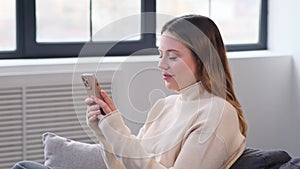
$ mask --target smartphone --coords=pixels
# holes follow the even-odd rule
[[[89,97],[94,96],[96,96],[98,98],[103,100],[103,99],[100,93],[101,89],[100,85],[99,84],[95,74],[90,74],[86,73],[88,74],[82,74],[81,77],[85,88]],[[101,107],[100,112],[101,110],[101,114],[105,115],[105,113]],[[95,102],[94,104],[96,104]]]

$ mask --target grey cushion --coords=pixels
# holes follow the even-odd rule
[[[100,146],[96,144],[90,144],[79,142],[62,137],[55,134],[47,132],[43,134],[44,153],[45,159],[45,165],[54,169],[107,169],[101,155],[100,150]]]
[[[277,169],[284,164],[290,160],[291,158],[287,152],[280,150],[267,150],[267,151],[249,148],[246,148],[242,155],[240,157],[233,165],[230,169]]]

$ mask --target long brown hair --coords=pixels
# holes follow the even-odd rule
[[[183,15],[185,16],[178,17],[171,20],[164,25],[162,29],[161,34],[167,31],[175,36],[186,45],[189,47],[192,52],[198,65],[199,77],[195,77],[202,82],[202,84],[207,91],[215,95],[223,98],[231,104],[236,110],[238,115],[241,133],[246,137],[247,128],[247,124],[245,119],[243,113],[241,106],[234,92],[232,78],[224,44],[220,33],[218,28],[214,22],[207,17],[199,15]]]

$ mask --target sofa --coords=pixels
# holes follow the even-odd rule
[[[48,132],[43,134],[44,155],[45,159],[45,165],[50,167],[53,169],[107,169],[101,155],[100,151],[100,146],[96,144],[89,144],[76,141],[65,138],[57,135],[53,133]],[[286,152],[282,150],[261,150],[250,148],[246,148],[241,156],[234,164],[230,169],[300,169],[300,158],[293,158]]]

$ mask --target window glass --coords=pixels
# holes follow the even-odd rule
[[[140,35],[136,35],[133,37],[127,37],[130,35],[140,33],[141,26],[140,18],[135,17],[131,18],[124,22],[124,18],[135,14],[139,14],[141,10],[141,4],[140,0],[124,0],[120,1],[116,0],[94,0],[90,1],[84,0],[36,0],[37,42],[62,42],[91,41],[89,40],[98,41],[114,41],[126,38],[131,39],[139,39]],[[123,22],[118,22],[121,18]],[[92,3],[90,7],[90,2]]]
[[[260,18],[261,0],[196,0],[191,0],[185,1],[175,0],[166,0],[162,1],[157,1],[157,13],[166,13],[170,15],[176,16],[184,14],[198,14],[208,16],[213,19],[216,24],[217,24],[224,39],[224,44],[242,44],[257,43],[259,39],[259,24]]]
[[[222,35],[224,39],[224,44],[238,44],[257,43],[259,39],[259,32],[260,10],[261,5],[259,0],[212,0],[211,9],[211,17],[216,23],[220,29]]]
[[[173,16],[179,16],[185,14],[199,14],[203,15],[208,16],[209,12],[209,1],[207,0],[163,0],[158,0],[156,1],[157,9],[157,13],[160,14],[167,14]]]
[[[140,39],[141,27],[141,18],[137,14],[141,13],[141,0],[108,0],[110,1],[104,0],[93,0],[92,3],[93,8],[92,9],[93,36],[93,41],[108,41],[131,40],[135,40]]]
[[[156,1],[157,15],[157,23],[156,28],[157,32],[156,41],[156,45],[159,46],[160,38],[160,32],[162,27],[166,22],[174,17],[183,15],[188,14],[198,14],[206,16],[210,15],[209,14],[209,1],[207,0],[184,0],[186,1],[178,0],[158,0]]]
[[[0,3],[0,47],[0,51],[11,51],[16,50],[16,5],[14,0],[1,0]]]
[[[90,26],[89,25],[90,21],[89,16],[89,1],[85,0],[36,0],[36,21],[37,33],[36,31],[37,42],[62,42],[83,41],[87,41],[90,39],[89,34],[90,36],[89,30]]]

